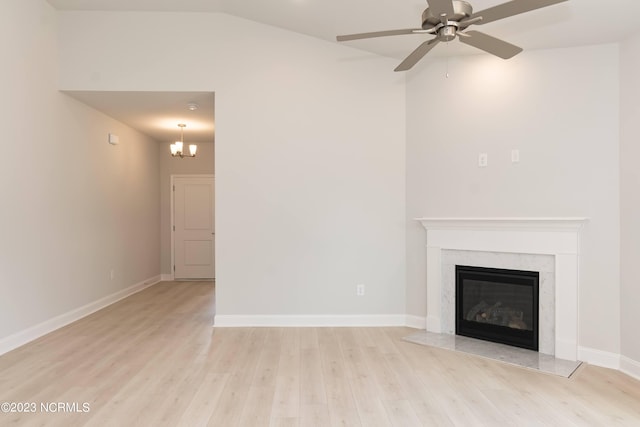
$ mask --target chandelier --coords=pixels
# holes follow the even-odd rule
[[[186,124],[181,123],[176,126],[180,127],[180,141],[177,141],[170,145],[171,155],[174,157],[178,157],[182,158],[187,157],[195,157],[197,150],[197,145],[193,144],[189,144],[189,154],[185,154],[183,151],[184,143],[183,133],[186,126]]]

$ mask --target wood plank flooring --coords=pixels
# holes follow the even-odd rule
[[[569,379],[543,374],[465,354],[403,342],[401,338],[414,332],[407,328],[212,328],[214,301],[213,284],[205,282],[160,283],[77,322],[0,357],[0,402],[37,403],[36,413],[0,413],[0,425],[71,426],[401,426],[640,426],[640,382],[616,371],[584,365]],[[61,403],[89,404],[89,412],[41,411],[40,403]]]

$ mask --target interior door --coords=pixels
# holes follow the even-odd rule
[[[215,275],[215,261],[214,182],[214,177],[174,177],[173,195],[174,201],[174,279],[213,279]]]

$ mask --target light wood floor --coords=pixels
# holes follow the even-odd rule
[[[88,413],[0,414],[0,425],[187,426],[209,425],[278,426],[387,426],[610,426],[617,425],[640,426],[640,382],[615,371],[585,365],[570,379],[543,374],[468,355],[404,342],[400,338],[415,331],[407,328],[264,328],[212,329],[213,287],[211,283],[160,283],[159,284],[21,348],[0,357],[0,402],[77,402],[91,405]]]

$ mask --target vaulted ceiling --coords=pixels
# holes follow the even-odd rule
[[[140,11],[225,13],[336,43],[335,35],[384,30],[420,27],[422,11],[427,7],[426,0],[192,0],[46,0],[58,10],[109,11]],[[482,31],[510,42],[527,50],[568,47],[616,42],[640,31],[640,0],[570,0],[559,4],[483,25]],[[137,105],[134,97],[123,94],[106,98],[98,93],[77,93],[75,97],[156,138],[164,136],[145,128],[127,117],[142,117],[150,104],[148,98],[141,98],[138,113],[121,111],[124,106],[130,110]],[[425,38],[423,34],[397,36],[345,42],[349,46],[384,56],[403,59]],[[432,51],[429,56],[444,56],[482,53],[476,49],[455,41]],[[469,0],[476,12],[505,2],[505,0]],[[176,94],[176,106],[184,113],[185,101],[181,95]],[[213,118],[208,128],[213,132]],[[203,134],[198,136],[210,140],[209,136]],[[164,97],[164,101],[169,104],[170,98]]]
[[[221,12],[334,42],[336,35],[401,28],[416,28],[420,26],[422,12],[427,6],[426,0],[187,0],[48,0],[56,9],[65,10]],[[613,42],[640,31],[640,0],[570,0],[563,3],[509,18],[482,26],[482,30],[526,49],[565,47]],[[382,55],[403,59],[416,45],[416,39],[423,36],[409,35],[348,42],[351,46]],[[465,53],[478,53],[473,49],[452,42],[452,49],[435,49],[432,53],[442,55]],[[469,0],[475,12],[506,2],[506,0]]]

